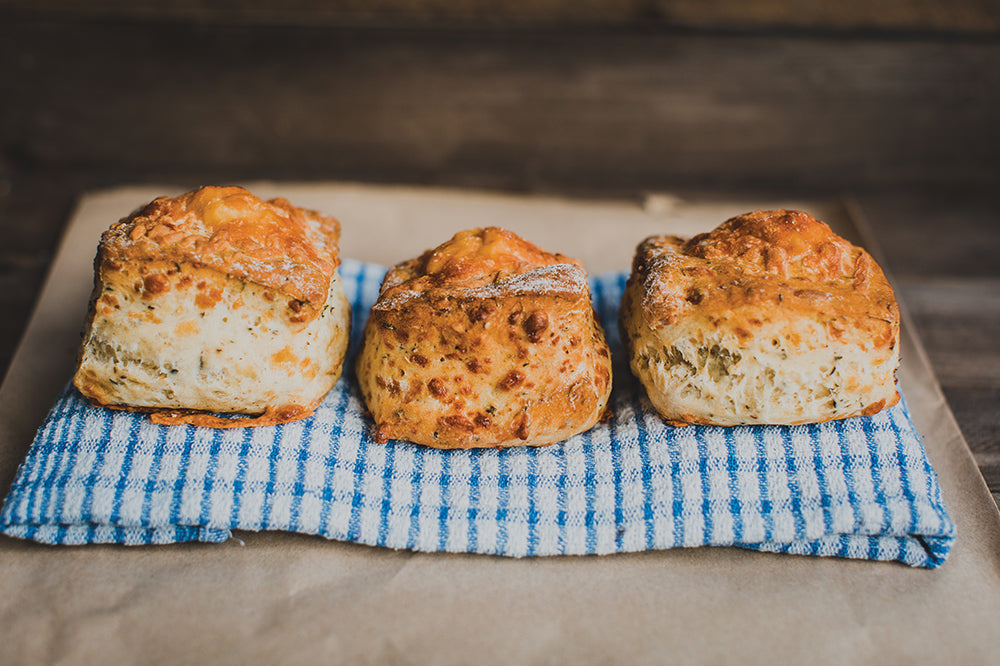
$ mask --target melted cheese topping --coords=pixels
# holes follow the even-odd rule
[[[114,225],[102,235],[101,250],[106,261],[122,263],[137,260],[161,260],[185,262],[217,270],[233,278],[246,280],[283,292],[296,299],[316,305],[324,303],[332,276],[339,262],[337,247],[340,231],[339,221],[315,212],[293,206],[285,199],[261,200],[241,187],[204,187],[177,197],[161,197]]]
[[[759,211],[731,219],[713,231],[688,240],[667,236],[651,237],[639,244],[632,273],[644,281],[643,305],[648,323],[655,330],[691,316],[701,317],[716,325],[726,320],[746,337],[769,320],[802,316],[820,316],[836,339],[846,329],[859,329],[878,346],[894,345],[899,315],[894,295],[882,272],[866,252],[834,234],[827,225],[800,211]]]
[[[391,308],[417,297],[433,299],[459,297],[482,298],[525,293],[561,295],[579,295],[588,292],[586,274],[579,261],[561,254],[547,252],[507,230],[497,227],[460,231],[452,239],[412,260],[397,265],[385,276],[377,308]]]

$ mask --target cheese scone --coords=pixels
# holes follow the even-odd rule
[[[85,397],[99,405],[152,412],[155,423],[186,423],[216,427],[266,425],[296,420],[310,415],[340,376],[349,336],[351,312],[337,272],[340,225],[335,219],[293,206],[283,198],[265,202],[240,187],[205,187],[174,198],[161,196],[103,233],[95,261],[95,287],[73,383]],[[251,415],[243,418],[220,417],[212,413]]]
[[[588,278],[579,261],[544,251],[505,229],[493,227],[460,232],[442,245],[389,270],[367,324],[357,363],[357,374],[364,399],[376,425],[375,440],[399,439],[438,448],[498,447],[552,444],[593,427],[603,415],[611,389],[611,363],[608,347],[591,303]]]
[[[801,211],[757,211],[730,219],[711,232],[687,240],[669,236],[649,237],[638,246],[620,310],[620,327],[628,349],[631,368],[646,389],[650,400],[663,417],[674,422],[719,425],[809,423],[875,413],[898,402],[895,377],[899,362],[899,312],[892,290],[881,270],[868,253],[834,234],[826,224]]]

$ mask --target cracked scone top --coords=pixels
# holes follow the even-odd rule
[[[204,187],[177,197],[160,197],[116,224],[103,234],[100,247],[102,261],[115,263],[161,260],[190,263],[275,290],[315,307],[325,302],[330,282],[339,263],[338,246],[341,226],[336,219],[293,206],[282,197],[265,202],[241,187]]]
[[[801,211],[756,211],[730,219],[711,232],[687,240],[670,236],[651,236],[637,247],[619,318],[633,371],[646,388],[651,402],[664,417],[675,422],[723,425],[808,423],[875,413],[898,402],[894,376],[898,365],[899,314],[892,290],[881,270],[868,253],[834,234],[827,225]]]
[[[95,289],[73,384],[96,404],[150,411],[156,423],[189,423],[219,427],[274,424],[310,415],[340,375],[349,332],[350,312],[337,271],[340,226],[337,220],[292,205],[284,199],[264,201],[240,187],[204,187],[177,197],[160,197],[114,225],[103,234],[95,261]],[[254,415],[250,418],[219,418],[213,412]]]
[[[611,388],[610,353],[592,307],[586,273],[579,261],[544,251],[507,230],[494,227],[462,231],[440,246],[389,270],[383,282],[380,295],[371,311],[356,369],[362,392],[376,425],[376,440],[400,439],[438,448],[462,448],[552,444],[589,429],[602,417]]]

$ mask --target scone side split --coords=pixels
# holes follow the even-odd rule
[[[620,309],[620,326],[633,373],[639,378],[657,412],[670,421],[711,425],[800,424],[873,414],[898,402],[895,374],[899,364],[899,311],[890,285],[870,254],[834,234],[827,225],[800,211],[756,211],[730,219],[714,230],[687,240],[670,236],[651,236],[638,245]]]
[[[240,187],[204,187],[177,197],[161,197],[115,224],[102,235],[95,261],[95,285],[73,384],[92,402],[102,406],[152,412],[154,422],[229,427],[275,424],[300,419],[311,414],[341,374],[349,336],[351,310],[338,275],[340,222],[278,199],[263,201]],[[214,413],[252,415],[245,418],[222,418]]]
[[[447,242],[388,271],[378,299],[370,312],[356,366],[362,394],[376,425],[376,440],[398,439],[438,448],[469,448],[551,444],[592,428],[604,414],[611,388],[611,355],[592,305],[586,273],[577,260],[544,251],[507,230],[494,227],[460,232]]]

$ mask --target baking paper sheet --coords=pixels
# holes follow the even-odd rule
[[[964,663],[988,661],[1000,652],[1000,518],[911,329],[904,324],[901,382],[959,532],[947,565],[932,572],[892,564],[765,554],[725,548],[682,549],[629,555],[512,559],[484,556],[401,552],[280,533],[244,533],[222,545],[189,544],[133,549],[116,546],[57,548],[0,538],[0,643],[5,663],[106,663],[110,661],[221,662],[425,662],[444,663],[716,661],[853,663],[876,660]],[[728,217],[758,207],[800,207],[855,241],[859,236],[845,207],[837,202],[683,201],[663,194],[636,201],[580,201],[456,191],[350,185],[257,183],[249,186],[260,197],[282,196],[342,219],[344,256],[390,264],[437,244],[459,229],[494,224],[505,226],[544,247],[582,258],[591,273],[627,268],[636,242],[653,232],[687,235],[712,228]],[[37,308],[0,393],[0,483],[5,491],[42,418],[70,373],[91,283],[91,261],[101,230],[154,196],[182,191],[175,187],[140,187],[96,193],[85,198],[72,219]]]

